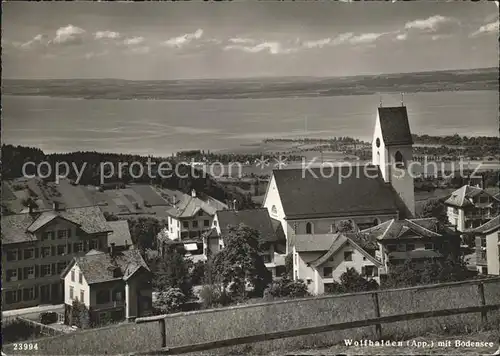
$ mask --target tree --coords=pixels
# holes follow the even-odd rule
[[[368,291],[374,290],[378,289],[378,283],[374,280],[368,280],[364,278],[353,268],[348,268],[346,272],[343,273],[340,277],[340,289],[345,293],[352,293]]]
[[[389,288],[400,288],[414,286],[420,283],[420,279],[419,275],[415,272],[410,259],[408,259],[402,264],[397,265],[393,264],[389,264],[388,269],[389,271],[383,284],[384,287]]]
[[[190,262],[185,260],[183,254],[178,249],[173,246],[169,246],[162,257],[158,258],[152,267],[154,272],[153,285],[154,288],[159,291],[165,291],[171,288],[179,288],[186,297],[192,296],[192,283],[190,277]]]
[[[74,299],[72,305],[70,317],[70,325],[74,325],[81,329],[88,328],[90,325],[89,315],[89,311],[85,304],[77,300],[79,299]]]
[[[167,313],[172,313],[180,311],[182,307],[187,300],[187,298],[180,288],[170,288],[163,292],[159,293],[156,301],[155,302],[155,308],[162,313],[169,314]]]
[[[291,279],[286,275],[278,280],[272,282],[270,286],[264,291],[264,297],[272,299],[275,298],[290,297],[294,298],[301,297],[305,297],[309,295],[308,289],[306,285],[303,280],[297,280],[295,281]]]
[[[293,253],[291,252],[285,256],[285,273],[287,277],[292,278],[293,278]]]
[[[352,221],[350,220],[340,220],[337,226],[337,232],[341,232],[339,233],[346,232],[352,232],[354,231],[354,227]]]
[[[267,269],[260,253],[262,244],[258,231],[243,225],[229,228],[228,233],[223,235],[225,248],[213,256],[212,268],[214,277],[220,280],[225,290],[228,286],[233,295],[239,297],[246,298],[246,286],[247,282],[251,284],[255,294],[261,296],[265,288],[271,280],[271,274]]]
[[[205,278],[206,271],[207,267],[207,263],[203,261],[198,261],[191,266],[190,271],[190,276],[191,282],[193,285],[197,285],[202,284]]]
[[[160,222],[158,219],[150,217],[141,217],[137,219],[128,219],[129,227],[132,238],[139,249],[143,250],[147,248],[154,248],[156,243],[156,236],[165,225],[166,227],[166,222]]]
[[[438,199],[429,199],[425,204],[422,209],[422,211],[419,215],[419,217],[424,218],[429,218],[433,217],[437,218],[439,222],[443,223],[447,223],[447,214],[445,205]]]

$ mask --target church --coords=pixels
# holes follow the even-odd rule
[[[409,171],[412,158],[412,149],[413,143],[406,107],[378,107],[372,142],[372,165],[352,165],[274,170],[265,195],[263,206],[268,209],[271,218],[281,222],[287,243],[286,252],[291,252],[296,236],[329,234],[339,232],[339,225],[348,223],[354,231],[360,231],[394,219],[399,220],[411,218],[415,215],[415,205],[413,177]]]

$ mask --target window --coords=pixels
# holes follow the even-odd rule
[[[376,226],[380,224],[380,222],[378,218],[375,218],[373,222],[373,226]]]
[[[73,270],[71,270],[71,281],[74,282],[75,282],[75,271]]]
[[[123,290],[121,289],[116,289],[112,291],[113,297],[112,296],[113,301],[122,301],[123,299]]]
[[[312,224],[309,222],[307,222],[306,225],[306,234],[312,234]]]
[[[35,268],[32,266],[28,266],[30,267],[24,267],[23,272],[24,277],[28,279],[32,279],[35,278]]]
[[[388,252],[392,252],[396,251],[396,245],[392,244],[388,244],[390,245],[387,245],[387,250]]]
[[[24,259],[29,259],[34,258],[34,249],[32,248],[28,248],[30,249],[24,249],[24,256],[23,254]]]
[[[83,276],[82,272],[79,272],[79,283],[82,284],[83,284]]]
[[[67,232],[67,238],[68,238],[72,237],[72,233],[71,229],[68,229]]]
[[[83,251],[83,242],[77,242],[76,244],[75,242],[73,248],[74,252],[74,253],[78,253]]]
[[[332,278],[333,270],[333,268],[331,267],[324,267],[323,270],[323,276],[326,278]]]
[[[486,196],[480,196],[479,199],[479,203],[487,203],[488,201],[488,197]]]
[[[277,209],[275,205],[273,205],[271,209],[271,214],[276,215],[277,215]]]
[[[344,254],[344,260],[347,261],[352,261],[352,256],[353,252],[351,251],[345,251]]]
[[[433,248],[433,244],[431,243],[426,243],[424,246],[425,250],[432,250]]]
[[[23,301],[30,301],[34,299],[34,289],[32,286],[31,288],[27,288],[23,289]]]
[[[198,216],[203,216],[204,213],[203,210],[201,210],[198,212]]]
[[[96,239],[92,239],[90,242],[90,249],[98,249],[99,247],[99,241]]]
[[[415,250],[415,244],[407,244],[406,249],[408,250],[406,251],[411,251]]]
[[[68,237],[67,235],[67,231],[69,230],[58,230],[57,233],[58,240],[59,239],[67,238]]]
[[[337,231],[336,228],[336,227],[335,223],[332,223],[330,227],[330,233],[335,233]]]
[[[71,286],[69,288],[69,297],[72,301],[74,297],[74,288],[75,287]]]
[[[49,264],[45,265],[41,265],[41,277],[51,275],[51,265]]]
[[[485,247],[487,247],[487,243],[486,238],[487,237],[483,236],[480,238],[481,242],[481,247],[487,248]]]
[[[49,239],[53,239],[54,233],[53,231],[45,231],[42,235],[42,241],[49,240]]]
[[[9,304],[15,303],[19,301],[18,299],[18,295],[17,291],[7,291],[5,295],[6,297],[6,303]]]
[[[454,207],[453,209],[453,213],[456,214],[458,214],[458,208]]]
[[[266,255],[262,255],[264,263],[271,263],[271,256],[267,254]]]
[[[12,250],[7,250],[7,261],[14,261],[18,260],[18,250],[16,249]]]
[[[47,257],[51,256],[51,251],[50,246],[45,246],[41,248],[41,253],[42,257]]]
[[[204,227],[209,227],[210,225],[210,221],[208,220],[204,220]]]
[[[96,303],[99,304],[104,304],[110,302],[110,295],[109,290],[101,290],[96,293]]]
[[[64,269],[65,268],[66,268],[67,263],[65,262],[60,262],[58,263],[57,264],[57,273],[60,274]]]
[[[83,304],[85,302],[84,295],[84,290],[80,290],[80,300]]]
[[[193,228],[198,228],[198,222],[199,221],[195,220],[192,222]]]
[[[58,245],[57,248],[57,255],[60,256],[64,255],[66,250],[66,246],[64,245]]]
[[[395,155],[395,159],[396,167],[399,168],[403,168],[404,166],[404,161],[403,156],[400,151],[397,151]]]
[[[16,281],[17,279],[17,269],[10,269],[6,271],[6,277],[7,281]]]
[[[189,228],[189,222],[187,221],[183,221],[183,228]]]
[[[397,251],[400,252],[404,252],[406,251],[406,247],[405,244],[398,244],[397,247]]]

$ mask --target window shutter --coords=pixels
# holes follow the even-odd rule
[[[20,290],[17,290],[17,301],[21,301],[22,299],[22,290],[18,289]]]
[[[39,258],[39,248],[37,247],[35,248],[34,249],[35,258]]]
[[[37,299],[39,295],[39,287],[40,286],[36,285],[34,287],[34,299]]]
[[[67,246],[67,253],[70,254],[72,253],[72,246],[73,245],[69,244]]]
[[[51,246],[51,254],[52,256],[56,256],[56,248],[55,246]]]
[[[22,268],[18,268],[18,280],[22,280],[23,278],[23,272]]]
[[[39,276],[39,265],[35,265],[35,278],[38,278]],[[36,286],[35,288],[37,289]]]
[[[70,238],[71,236],[72,230],[70,229],[68,229],[67,233],[67,237]]]
[[[55,275],[56,273],[56,264],[54,263],[52,264],[51,265],[51,271],[52,273],[50,274]]]
[[[364,265],[362,268],[362,276],[366,276],[366,268]]]

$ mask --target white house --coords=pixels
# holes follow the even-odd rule
[[[394,108],[379,108],[377,116],[372,147],[373,165],[339,166],[274,170],[265,195],[263,206],[267,208],[271,217],[281,222],[287,241],[287,252],[292,250],[294,235],[305,234],[331,234],[336,232],[340,221],[349,220],[356,230],[364,229],[395,218],[412,218],[414,211],[413,177],[409,174],[409,165],[412,155],[412,139],[405,106]]]
[[[460,236],[437,221],[436,217],[426,219],[392,219],[374,227],[354,233],[321,234],[317,235],[311,234],[296,235],[293,247],[293,257],[294,279],[302,279],[307,283],[309,290],[312,294],[321,294],[329,291],[334,282],[339,282],[341,275],[346,272],[348,268],[353,268],[365,278],[374,280],[380,283],[380,278],[389,272],[392,266],[411,260],[417,270],[427,261],[445,258],[448,254],[458,252]]]
[[[447,216],[450,224],[456,226],[457,230],[461,232],[478,227],[495,217],[499,212],[500,200],[491,195],[484,190],[477,186],[464,185],[463,187],[454,191],[444,203],[447,207]]]
[[[477,268],[479,273],[495,275],[500,275],[500,215],[499,215],[482,225],[469,232],[475,235],[476,247]]]

